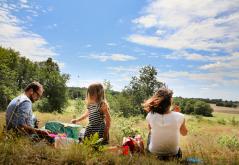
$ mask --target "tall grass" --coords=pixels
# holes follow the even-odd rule
[[[34,143],[25,137],[16,137],[12,134],[8,134],[8,137],[3,131],[4,117],[5,113],[1,112],[0,115],[0,164],[79,164],[140,164],[144,165],[151,164],[177,164],[179,163],[174,161],[170,162],[164,162],[157,160],[155,156],[149,154],[143,155],[123,156],[113,152],[103,151],[96,151],[89,145],[73,144],[64,149],[57,149],[44,143]],[[192,158],[200,159],[205,164],[239,164],[239,137],[238,126],[239,116],[237,115],[214,113],[214,117],[186,116],[187,124],[190,133],[185,137],[181,137],[181,144],[180,146],[183,152],[183,159]],[[132,134],[141,134],[146,144],[147,136],[147,124],[142,116],[127,118],[112,115],[112,125],[110,131],[110,146],[121,145],[123,137]],[[41,122],[42,127],[46,121],[53,120],[59,120],[63,122],[69,122],[72,118],[74,113],[70,113],[76,107],[71,105],[68,109],[66,113],[62,114],[36,113]],[[221,119],[225,119],[225,124],[218,123]],[[87,125],[87,121],[86,121],[80,124]],[[81,115],[76,113],[75,113],[75,115]]]

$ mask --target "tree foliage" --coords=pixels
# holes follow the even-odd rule
[[[143,67],[139,70],[139,76],[133,76],[128,86],[126,86],[123,92],[123,95],[127,98],[128,102],[126,102],[128,105],[130,100],[131,104],[132,105],[128,106],[128,109],[125,109],[124,112],[128,112],[128,114],[143,114],[144,112],[141,105],[145,99],[147,99],[154,94],[155,91],[161,87],[165,85],[165,84],[157,80],[157,73],[156,69],[152,66],[148,65]],[[127,107],[126,105],[125,108]]]
[[[45,91],[43,100],[38,104],[41,111],[50,112],[55,111],[62,112],[63,108],[67,101],[67,93],[66,82],[69,78],[69,75],[65,74],[60,74],[60,72],[58,64],[52,61],[51,57],[47,61],[39,62],[33,62],[26,58],[20,56],[20,54],[12,49],[8,49],[0,47],[0,104],[1,110],[5,110],[10,100],[18,95],[26,86],[26,85],[35,80],[40,82],[44,87]]]
[[[213,109],[209,106],[211,105],[203,101],[198,99],[186,98],[179,97],[175,97],[174,99],[174,103],[180,104],[179,105],[182,113],[189,114],[197,115],[208,116],[212,116]]]

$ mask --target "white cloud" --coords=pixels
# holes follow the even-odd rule
[[[185,79],[192,80],[196,82],[199,82],[209,84],[221,84],[228,85],[228,84],[239,85],[236,83],[239,83],[239,72],[231,72],[230,74],[227,72],[222,72],[224,71],[219,72],[201,73],[193,73],[186,71],[170,71],[166,72],[159,72],[157,76],[161,79],[171,80],[170,79],[174,80],[176,79],[181,80]]]
[[[46,26],[46,29],[51,30],[52,30],[58,27],[58,26],[55,22],[54,24]]]
[[[21,55],[26,57],[34,61],[40,61],[45,60],[49,57],[53,57],[53,56],[57,55],[53,47],[50,47],[48,42],[41,36],[26,29],[23,24],[24,22],[18,18],[14,16],[11,12],[11,10],[16,10],[16,8],[11,8],[13,9],[1,7],[4,5],[0,6],[0,45],[4,47],[9,47],[15,49],[15,50],[20,52]],[[28,1],[24,1],[22,2],[26,2]]]
[[[107,43],[108,46],[117,46],[117,44],[115,43]]]
[[[123,54],[119,54],[115,53],[116,54],[110,54],[108,55],[104,53],[100,54],[91,54],[88,56],[78,56],[81,57],[86,58],[99,60],[99,61],[103,62],[111,60],[112,61],[127,61],[136,60],[136,57],[128,55]]]
[[[134,20],[133,19],[133,23],[135,23],[141,25],[146,28],[149,28],[154,26],[157,25],[157,18],[153,15],[146,15],[148,16],[143,16]]]
[[[202,65],[197,68],[193,68],[196,70],[196,69],[205,70],[217,71],[222,70],[220,71],[227,70],[235,70],[239,71],[239,53],[237,52],[227,55],[214,55],[216,54],[210,55],[204,55],[196,53],[189,53],[186,51],[174,51],[173,53],[162,56],[168,59],[173,59],[177,60],[180,59],[194,61],[200,61],[207,62],[207,64]],[[157,56],[154,57],[161,58],[163,57],[161,56]]]
[[[127,73],[127,74],[131,73],[136,74],[140,68],[141,67],[137,67],[133,66],[134,67],[126,66],[118,66],[116,67],[108,67],[108,69],[114,73],[116,75],[118,75],[120,73],[125,73],[123,74]]]
[[[109,75],[111,78],[111,82],[113,86],[113,89],[119,91],[123,89],[124,87],[128,85],[130,81],[133,76],[137,76],[139,74],[138,72],[141,67],[139,66],[114,66],[112,67],[108,67],[107,70],[110,71],[106,74]]]
[[[128,40],[132,42],[144,45],[162,48],[166,48],[179,50],[188,48],[200,50],[223,50],[229,52],[235,51],[238,47],[239,37],[238,38],[239,26],[239,0],[223,1],[212,0],[208,1],[194,0],[195,1],[187,0],[152,0],[144,10],[142,15],[138,18],[134,19],[133,22],[139,27],[143,28],[145,32],[144,34],[136,32],[128,37]],[[155,34],[147,34],[148,29],[155,32]]]
[[[206,73],[195,73],[187,71],[168,71],[164,72],[158,72],[158,80],[161,81],[165,82],[168,86],[170,88],[174,90],[174,96],[192,97],[199,98],[199,97],[204,98],[218,98],[230,100],[237,100],[239,99],[238,92],[234,92],[239,89],[239,72],[233,71],[235,72],[227,72],[221,71]]]
[[[99,80],[95,79],[85,79],[83,80],[76,77],[72,77],[67,83],[67,86],[70,87],[85,87],[87,88],[90,84],[98,82],[101,83],[103,83],[103,80],[97,79]]]
[[[27,0],[20,0],[21,3],[27,3]]]
[[[89,48],[93,46],[91,44],[87,44],[83,46],[87,48]]]
[[[227,61],[223,62],[217,61],[217,62],[204,65],[200,66],[199,69],[206,70],[221,70],[230,69],[230,70],[234,69],[238,71],[239,73],[239,61],[238,59],[236,60],[232,60],[229,62]]]

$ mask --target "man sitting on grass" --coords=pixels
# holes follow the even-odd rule
[[[11,101],[8,106],[6,112],[6,129],[9,130],[13,130],[18,134],[22,134],[30,136],[34,135],[38,138],[44,138],[51,139],[49,135],[48,136],[48,131],[46,131],[34,128],[34,120],[32,112],[32,103],[38,100],[39,100],[43,93],[43,87],[40,83],[36,82],[32,82],[24,89],[24,93],[19,96],[18,96]]]

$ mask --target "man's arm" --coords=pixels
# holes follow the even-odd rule
[[[46,131],[41,130],[31,127],[32,123],[32,106],[31,102],[27,101],[25,101],[20,104],[16,112],[17,122],[17,129],[22,132],[28,135],[35,134],[39,135],[48,136],[48,132]]]
[[[48,131],[47,131],[36,129],[24,124],[25,125],[20,125],[16,128],[19,130],[24,133],[28,135],[35,134],[42,136],[49,136],[49,135]]]

